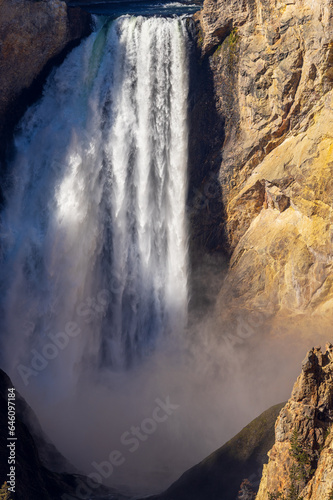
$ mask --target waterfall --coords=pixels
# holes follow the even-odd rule
[[[27,111],[16,133],[15,146],[4,188],[5,201],[0,218],[0,364],[35,412],[45,434],[76,469],[91,479],[111,486],[133,499],[161,492],[189,468],[202,460],[230,438],[263,408],[264,399],[273,404],[281,389],[267,369],[262,370],[262,359],[272,366],[268,341],[260,341],[261,349],[255,348],[264,326],[251,328],[235,315],[235,325],[221,323],[219,310],[205,317],[187,322],[187,226],[186,222],[187,154],[188,39],[185,20],[178,18],[147,18],[126,16],[114,21],[99,17],[97,29],[67,56],[66,61],[49,76],[40,100]],[[212,267],[207,257],[197,270],[199,287],[215,294],[213,275],[223,272],[223,266]],[[80,484],[73,494],[78,498],[98,498],[94,488],[83,494]],[[211,196],[205,189],[199,198]]]
[[[1,275],[2,343],[3,366],[16,378],[19,374],[25,385],[36,380],[44,368],[57,381],[73,382],[87,366],[118,371],[129,368],[150,354],[161,341],[185,326],[187,303],[187,239],[185,214],[187,153],[187,95],[188,91],[187,40],[185,21],[180,19],[131,17],[125,16],[113,22],[106,22],[69,55],[62,65],[49,77],[41,99],[27,111],[15,140],[15,156],[11,169],[12,175],[6,188],[6,202],[1,221],[3,239]]]

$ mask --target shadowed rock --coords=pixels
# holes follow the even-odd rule
[[[47,439],[41,429],[35,414],[18,392],[14,390],[15,396],[15,470],[16,487],[15,492],[15,500],[72,500],[88,498],[79,492],[91,492],[97,500],[107,499],[111,500],[126,500],[123,496],[117,494],[113,491],[102,486],[93,490],[87,484],[85,477],[75,472],[74,469]],[[1,484],[8,480],[9,466],[8,462],[9,450],[7,445],[10,441],[8,431],[8,389],[14,388],[10,378],[0,369],[0,476]],[[50,466],[59,472],[54,472],[45,466],[46,462]]]
[[[159,496],[149,498],[152,500],[235,500],[243,479],[248,478],[254,486],[258,486],[263,464],[267,459],[265,456],[274,439],[274,424],[283,404],[279,404],[267,410],[254,420],[232,439],[204,460],[184,473],[167,491]]]

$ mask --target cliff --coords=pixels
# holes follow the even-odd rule
[[[302,372],[294,386],[290,400],[281,411],[275,426],[275,443],[269,454],[269,462],[264,466],[262,479],[256,500],[265,500],[277,498],[285,498],[309,500],[326,500],[333,497],[333,462],[332,455],[333,435],[331,430],[333,414],[332,384],[333,376],[333,344],[328,344],[324,353],[318,348],[311,349],[302,364]]]
[[[203,10],[196,15],[197,44],[205,77],[204,92],[213,97],[212,112],[202,136],[205,144],[200,147],[208,154],[192,158],[191,169],[197,172],[204,169],[216,172],[217,189],[208,191],[212,184],[203,173],[197,184],[207,203],[194,217],[194,235],[204,245],[209,239],[209,220],[214,218],[214,206],[219,203],[221,216],[217,230],[220,236],[215,248],[222,248],[231,258],[228,273],[219,297],[218,308],[221,314],[238,309],[263,311],[280,322],[291,316],[319,318],[322,325],[331,318],[333,299],[332,244],[333,148],[333,0],[205,0]],[[197,127],[204,129],[203,121],[198,118]],[[194,126],[193,136],[198,138],[199,132]],[[201,114],[193,107],[193,117]],[[319,321],[312,319],[317,329]]]
[[[84,36],[88,34],[90,29],[90,16],[80,9],[67,7],[66,3],[60,0],[1,0],[0,5],[0,155],[0,161],[3,160],[14,127],[28,105],[40,95],[43,83],[47,74],[55,62],[60,62],[68,50]]]

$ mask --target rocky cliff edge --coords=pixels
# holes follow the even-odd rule
[[[224,240],[222,244],[231,257],[228,275],[221,292],[218,305],[220,312],[240,309],[261,310],[272,316],[280,315],[283,319],[291,315],[315,315],[322,322],[331,317],[333,308],[333,233],[332,229],[333,165],[333,0],[205,0],[203,10],[196,15],[197,41],[203,64],[207,66],[214,91],[215,110],[223,126],[223,133],[219,133],[219,183],[224,215]],[[206,162],[207,169],[217,162],[216,135],[212,131],[214,155],[208,156]]]
[[[311,349],[304,360],[302,366],[302,372],[295,383],[290,400],[281,411],[275,425],[275,444],[268,454],[269,458],[268,464],[264,466],[263,474],[256,500],[294,499],[299,500],[327,500],[333,497],[333,434],[332,430],[333,416],[333,345],[328,343],[323,353],[320,347]]]

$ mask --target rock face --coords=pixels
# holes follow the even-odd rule
[[[248,284],[253,286],[248,306],[253,307],[268,307],[274,314],[279,308],[301,312],[310,311],[319,315],[324,315],[332,310],[333,289],[332,260],[332,199],[333,139],[332,115],[333,107],[333,93],[329,92],[312,111],[316,117],[305,131],[288,137],[255,168],[233,203],[237,204],[252,187],[265,178],[265,202],[259,214],[252,219],[250,226],[242,237],[232,256],[231,263],[232,269],[228,278],[229,286],[233,287],[240,274],[252,267]],[[288,178],[288,183],[281,187],[276,187],[277,181],[281,183]],[[233,294],[241,294],[243,290],[233,290]],[[254,274],[255,269],[264,271]]]
[[[324,354],[319,347],[309,351],[302,365],[302,372],[295,384],[289,401],[281,411],[275,426],[275,443],[269,454],[269,462],[264,466],[263,475],[256,500],[269,500],[269,494],[281,494],[283,498],[290,498],[290,491],[294,492],[293,498],[302,498],[306,500],[328,500],[333,491],[333,460],[332,455],[333,435],[332,431],[333,413],[333,346],[329,343]]]
[[[12,132],[12,128],[17,121],[27,105],[41,89],[36,80],[41,76],[42,81],[50,67],[46,65],[83,36],[88,34],[90,29],[90,16],[79,9],[68,8],[65,2],[58,0],[1,0],[0,5],[0,86],[1,90],[0,99],[0,160],[5,151],[6,143]],[[31,88],[34,83],[36,88]]]
[[[220,201],[223,208],[224,222],[224,247],[231,257],[229,273],[220,297],[220,309],[230,310],[234,307],[250,309],[264,309],[273,315],[304,314],[331,315],[333,302],[332,233],[333,165],[333,0],[205,0],[203,9],[196,17],[197,41],[201,53],[202,65],[209,68],[206,86],[214,89],[215,113],[223,124],[223,132],[218,132],[220,139],[218,156],[217,137],[212,130],[212,154],[206,158],[206,164],[214,171],[218,157],[219,162]]]

